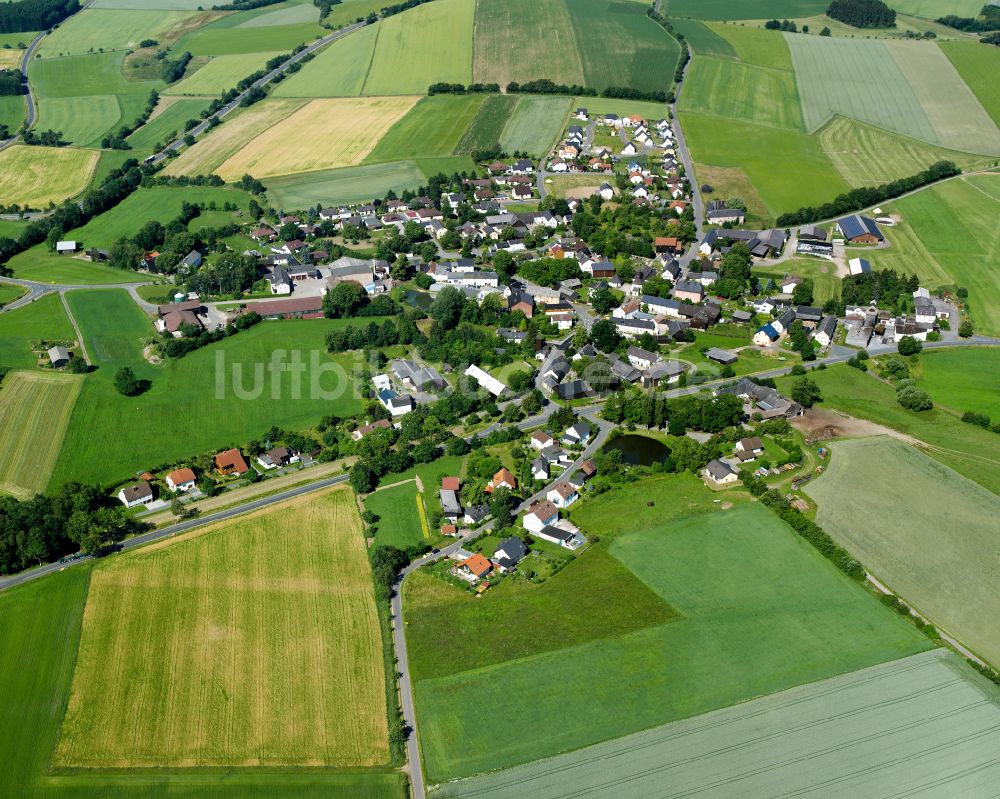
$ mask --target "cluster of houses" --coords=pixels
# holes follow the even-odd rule
[[[912,293],[914,308],[913,314],[897,314],[892,311],[878,308],[876,304],[868,306],[849,306],[845,309],[847,329],[847,345],[866,347],[898,343],[903,336],[910,336],[919,341],[926,341],[931,332],[940,332],[942,321],[949,322],[954,309],[946,301],[933,298],[928,289],[920,287]]]
[[[565,139],[556,147],[547,165],[548,171],[555,173],[580,172],[589,171],[611,173],[622,155],[626,157],[658,151],[663,156],[665,168],[676,167],[675,137],[669,121],[665,117],[650,123],[638,115],[620,116],[610,113],[596,116],[592,119],[587,108],[578,108],[573,115],[573,121],[586,124],[572,124],[568,127]],[[617,148],[592,144],[595,131],[610,132],[621,139],[622,145]]]
[[[755,312],[764,314],[780,311],[779,315],[759,328],[753,335],[753,343],[760,347],[768,347],[780,342],[787,336],[794,322],[799,321],[814,343],[825,350],[834,340],[839,323],[837,316],[824,314],[821,308],[810,306],[793,306],[786,298],[771,297],[754,302]],[[786,278],[788,285],[801,278]]]

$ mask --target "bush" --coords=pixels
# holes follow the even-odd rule
[[[905,335],[898,341],[898,351],[900,355],[907,356],[918,354],[922,349],[922,343],[910,335]]]
[[[971,411],[967,411],[961,417],[962,421],[979,426],[985,429],[989,429],[991,426],[991,420],[988,415]]]
[[[970,320],[965,320],[960,324],[959,331],[959,336],[963,338],[969,338],[973,336],[974,332],[973,326]]]
[[[906,386],[897,392],[897,400],[901,406],[909,410],[918,411],[930,410],[933,406],[933,402],[930,396],[927,392],[912,386]]]

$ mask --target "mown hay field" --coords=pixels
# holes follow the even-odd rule
[[[79,766],[300,765],[374,766],[388,761],[386,697],[381,638],[370,572],[353,492],[345,489],[306,497],[103,563],[92,575],[72,690],[55,759],[58,764]]]
[[[44,207],[50,202],[58,203],[81,192],[88,184],[97,165],[98,155],[97,151],[68,148],[31,147],[23,145],[15,145],[0,151],[0,204],[27,204],[33,207]]]
[[[950,652],[935,650],[857,671],[502,772],[441,786],[434,794],[443,798],[510,799],[528,795],[537,799],[555,799],[595,790],[624,799],[642,799],[651,796],[673,799],[695,795],[760,799],[787,794],[822,794],[832,784],[838,796],[922,795],[939,799],[963,795],[978,795],[1000,779],[1000,768],[993,754],[1000,745],[998,691]]]
[[[426,183],[426,178],[416,161],[407,160],[274,177],[267,180],[268,197],[280,208],[306,208],[321,204],[361,202],[385,194],[391,189],[400,192],[406,189],[414,190]]]
[[[164,90],[164,94],[171,95],[217,96],[234,87],[244,78],[262,68],[268,60],[278,54],[274,52],[255,53],[218,56],[212,58],[208,63],[176,83],[170,85]]]
[[[361,93],[369,70],[379,29],[379,24],[367,26],[333,43],[322,51],[299,71],[278,84],[271,94],[275,97],[327,97],[356,96]]]
[[[0,385],[0,418],[4,419],[0,431],[0,450],[4,455],[0,467],[0,491],[24,499],[44,491],[56,462],[75,402],[83,382],[80,376],[51,373],[18,371],[8,374]]]
[[[935,401],[961,412],[969,410],[990,415],[994,421],[1000,422],[1000,348],[950,348],[942,350],[928,351],[920,357],[920,367],[914,374],[920,386],[930,392]]]
[[[422,98],[380,139],[367,158],[367,163],[451,156],[485,100],[487,95],[437,95]]]
[[[367,96],[425,94],[428,86],[436,82],[469,83],[472,79],[472,35],[475,0],[437,0],[411,10],[385,19],[380,23],[373,57],[363,91]]]
[[[818,522],[877,577],[938,626],[952,634],[992,663],[1000,662],[1000,596],[994,589],[996,557],[1000,556],[997,521],[1000,516],[1000,497],[900,441],[884,436],[832,443],[830,462],[822,478],[806,484],[805,491],[818,503]]]
[[[941,42],[939,46],[996,124],[1000,126],[1000,83],[995,79],[1000,72],[1000,48],[985,46],[975,42]]]
[[[277,124],[264,131],[220,165],[216,171],[224,180],[235,180],[248,173],[260,178],[269,176],[359,165],[365,159],[379,140],[417,103],[418,97],[378,97],[374,98],[334,98],[313,100]]]
[[[39,49],[42,58],[82,54],[103,51],[135,49],[143,39],[159,39],[164,32],[180,23],[191,15],[180,11],[147,8],[130,10],[88,8],[76,14],[58,26],[43,41]]]
[[[513,114],[509,117],[500,139],[500,144],[506,152],[522,151],[540,157],[547,154],[562,131],[571,109],[572,97],[526,96],[520,98]]]
[[[284,4],[280,8],[267,9],[266,12],[242,21],[234,27],[243,28],[254,28],[296,24],[300,23],[319,22],[319,8],[311,3],[305,2]]]

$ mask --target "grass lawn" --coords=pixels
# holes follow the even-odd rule
[[[264,323],[211,346],[155,367],[143,358],[141,340],[153,336],[152,324],[124,291],[108,290],[74,291],[67,296],[97,369],[85,381],[53,479],[54,486],[71,479],[112,484],[149,467],[243,443],[275,425],[292,430],[309,428],[330,412],[345,417],[359,412],[363,405],[354,388],[351,355],[329,356],[323,343],[326,332],[351,320],[291,320]],[[265,368],[276,350],[297,351],[307,367],[297,393],[288,376],[272,383]],[[130,365],[140,379],[152,381],[148,392],[128,399],[114,390],[113,373],[122,365]],[[312,382],[317,381],[320,392],[313,398]],[[241,399],[233,383],[239,384],[246,399]],[[315,352],[317,370],[310,365]]]
[[[573,644],[560,649],[416,682],[418,721],[429,780],[437,781],[519,764],[889,660],[928,649],[931,642],[840,573],[764,507],[756,503],[671,523],[666,520],[672,508],[648,508],[648,494],[630,505],[625,492],[614,491],[593,501],[612,522],[612,530],[587,526],[590,534],[610,535],[638,511],[658,511],[657,521],[611,541],[607,551],[681,615],[677,620],[627,633]],[[507,712],[496,716],[477,712],[474,698],[498,683],[507,687]],[[618,607],[623,620],[636,614],[626,604]],[[571,573],[568,567],[555,580]]]
[[[37,367],[37,360],[31,349],[31,342],[38,340],[53,341],[75,341],[75,333],[58,295],[50,294],[27,305],[0,315],[0,364],[14,369],[31,369]]]
[[[961,413],[970,410],[990,415],[995,421],[1000,421],[1000,348],[957,348],[945,350],[928,351],[920,356],[920,368],[914,373],[921,387],[928,391],[937,403],[950,407]]]
[[[1000,494],[1000,462],[994,454],[996,434],[962,422],[953,414],[937,408],[927,411],[915,412],[904,409],[897,402],[893,388],[869,375],[844,365],[839,365],[823,370],[810,372],[810,376],[820,387],[823,399],[822,406],[881,424],[923,441],[930,456],[995,493]],[[776,380],[779,391],[788,394],[793,377],[783,377]]]
[[[72,148],[52,148],[15,145],[0,151],[0,203],[25,205],[35,208],[43,208],[51,202],[58,203],[81,192],[89,184],[98,160],[97,152]]]
[[[316,171],[270,178],[267,182],[268,196],[276,206],[285,209],[303,209],[322,204],[357,202],[383,196],[391,189],[399,193],[406,189],[414,190],[426,183],[426,177],[416,161],[408,160],[337,169]]]
[[[380,26],[376,24],[367,26],[329,45],[299,71],[278,84],[271,94],[276,97],[327,97],[356,96],[360,94],[367,76]]]
[[[787,274],[793,274],[812,280],[813,286],[814,303],[820,307],[829,299],[840,296],[842,279],[836,276],[837,265],[833,262],[820,257],[793,257],[774,268],[763,267],[753,270],[753,274],[760,278],[762,286],[767,285],[767,279],[773,277],[777,281]]]
[[[365,508],[376,514],[380,518],[376,526],[375,545],[393,546],[402,549],[426,543],[418,512],[417,504],[419,500],[415,482],[409,482],[402,485],[379,490],[367,497],[365,501]]]
[[[11,259],[7,264],[13,269],[15,278],[26,279],[46,283],[73,285],[103,285],[131,283],[147,279],[147,277],[131,271],[114,268],[82,258],[59,256],[49,252],[44,245],[37,245]]]
[[[310,496],[107,561],[93,571],[72,689],[55,760],[61,766],[112,767],[218,765],[308,765],[375,766],[389,759],[382,647],[370,572],[353,492],[342,489],[318,496]]]
[[[20,286],[7,284],[0,284],[0,308],[5,306],[25,295],[28,292]]]
[[[152,153],[156,144],[174,138],[173,134],[181,135],[184,131],[184,124],[190,119],[199,119],[200,112],[207,108],[210,103],[209,99],[163,98],[160,103],[169,103],[164,109],[127,139],[129,146],[142,153]]]
[[[5,420],[0,430],[0,449],[5,456],[0,467],[0,492],[26,499],[45,490],[55,464],[83,378],[75,375],[19,371],[7,375],[0,386],[0,416]]]
[[[992,663],[1000,663],[1000,595],[993,589],[994,559],[991,554],[997,551],[996,521],[1000,513],[1000,497],[933,460],[906,443],[883,435],[833,443],[828,468],[820,478],[805,484],[805,490],[818,506],[818,522],[871,572],[924,615]]]
[[[525,96],[519,99],[516,109],[507,122],[499,141],[506,152],[521,151],[540,157],[547,154],[563,129],[571,108],[572,97]]]
[[[485,99],[485,95],[438,95],[423,98],[381,138],[366,159],[367,164],[418,158],[451,156],[455,151],[466,130],[475,118]]]

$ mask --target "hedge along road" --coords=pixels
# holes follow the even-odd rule
[[[236,109],[247,95],[255,89],[264,87],[278,76],[285,73],[291,65],[300,61],[307,55],[325,46],[366,26],[366,21],[354,23],[319,39],[310,44],[283,63],[256,81],[236,98],[170,144],[162,151],[146,159],[145,163],[156,164],[167,158],[170,152],[176,152],[185,146],[185,138],[189,135],[197,137],[208,130],[213,119],[220,120]]]

